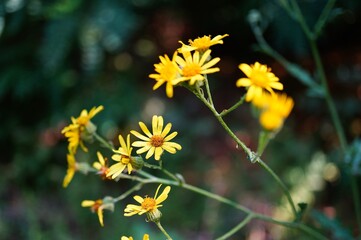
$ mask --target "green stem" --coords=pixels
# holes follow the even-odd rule
[[[114,204],[115,203],[121,200],[122,200],[128,196],[132,193],[141,189],[141,187],[145,184],[141,182],[139,183],[121,195],[113,199]]]
[[[330,93],[325,73],[323,65],[320,56],[316,43],[313,39],[309,38],[309,42],[314,60],[315,60],[316,67],[318,71],[321,82],[321,84],[324,90],[325,98],[328,107],[339,139],[342,151],[345,153],[347,146],[347,144],[345,134],[338,114],[335,105],[331,96]]]
[[[237,101],[234,105],[229,108],[224,110],[219,114],[221,118],[222,117],[223,117],[237,108],[241,105],[242,105],[245,99],[246,94],[242,96],[239,101]]]
[[[271,175],[282,189],[284,193],[285,194],[287,199],[291,206],[292,211],[295,217],[297,217],[297,211],[295,205],[288,189],[286,186],[274,171],[264,162],[260,159],[259,158],[257,162],[267,171],[267,172],[271,174]]]
[[[208,100],[210,104],[210,105],[214,106],[211,93],[208,81],[207,75],[203,76],[205,77],[206,93],[207,91]]]
[[[178,182],[182,181],[172,173],[162,167],[162,164],[159,165],[159,166],[146,163],[145,161],[144,163],[144,167],[147,167],[151,169],[156,169],[160,170],[165,174],[174,180],[178,181]]]
[[[361,216],[360,211],[361,213],[360,200],[359,189],[357,181],[357,179],[352,173],[348,173],[350,174],[351,182],[351,187],[353,196],[353,200],[355,205],[356,215],[359,232],[361,231]]]
[[[96,139],[97,140],[105,147],[111,149],[109,150],[113,150],[113,146],[112,144],[108,142],[103,138],[95,132],[94,131],[93,135]]]
[[[242,228],[249,222],[251,221],[254,216],[254,214],[250,214],[242,221],[229,231],[220,237],[215,240],[225,240],[230,238],[228,237],[230,237]]]
[[[252,151],[241,141],[239,139],[228,126],[224,121],[223,119],[218,113],[213,106],[208,103],[201,94],[198,93],[197,96],[212,112],[223,127],[230,136],[235,140],[237,144],[243,148],[251,162],[258,162],[265,170],[271,174],[271,175],[281,187],[285,195],[291,206],[293,212],[295,216],[297,216],[297,212],[294,203],[286,186],[285,185],[273,170],[264,163],[259,157],[259,156]]]
[[[261,220],[286,227],[297,229],[306,233],[311,236],[312,236],[316,239],[325,240],[327,238],[300,222],[291,222],[281,221],[277,220],[265,215],[256,213],[249,209],[237,203],[219,195],[212,193],[198,187],[188,184],[184,183],[182,184],[176,181],[169,180],[156,177],[143,171],[138,171],[138,173],[144,177],[149,179],[145,179],[139,178],[135,180],[141,181],[143,184],[154,183],[158,183],[175,186],[189,190],[196,193],[215,200],[230,206],[252,216],[252,218],[260,219]]]
[[[161,221],[156,221],[155,223],[157,226],[161,231],[167,238],[168,240],[172,240],[172,238],[170,236],[165,230],[162,226],[160,222]]]
[[[306,233],[310,236],[312,236],[314,239],[327,240],[328,238],[324,236],[320,233],[311,228],[304,224],[300,222],[288,222],[280,221],[264,215],[262,214],[254,213],[254,218],[257,219],[272,223],[278,225],[284,226],[285,227],[297,229]]]
[[[321,33],[322,29],[325,25],[328,17],[336,1],[337,0],[329,0],[326,4],[316,23],[314,27],[314,33],[316,37]]]

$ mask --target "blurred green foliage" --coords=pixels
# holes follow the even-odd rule
[[[230,34],[223,45],[217,46],[213,54],[221,57],[221,72],[216,79],[211,79],[217,104],[220,109],[228,107],[239,98],[241,90],[235,88],[235,82],[241,75],[237,68],[238,63],[260,61],[269,64],[284,83],[287,92],[295,99],[296,105],[292,116],[265,154],[265,159],[284,177],[296,168],[306,168],[315,152],[321,150],[342,169],[342,165],[334,154],[337,148],[337,141],[322,100],[305,97],[305,87],[264,54],[253,51],[254,38],[246,20],[248,12],[254,8],[259,9],[264,19],[265,34],[271,44],[282,54],[308,69],[313,69],[306,42],[299,29],[274,1],[250,0],[242,1],[122,0],[1,0],[0,5],[0,143],[0,239],[119,239],[121,235],[132,235],[139,239],[143,232],[151,232],[151,239],[160,239],[162,235],[150,224],[145,223],[141,217],[131,219],[122,217],[124,203],[117,205],[114,213],[104,212],[105,228],[100,228],[96,215],[80,206],[81,200],[101,198],[106,195],[118,196],[132,184],[127,182],[102,182],[96,177],[77,174],[67,189],[60,187],[66,171],[66,142],[60,133],[61,129],[70,122],[70,116],[78,116],[81,110],[104,104],[105,110],[95,117],[100,134],[117,144],[117,135],[137,127],[138,120],[148,122],[153,114],[163,114],[166,121],[172,122],[184,150],[175,156],[170,156],[165,165],[172,171],[181,173],[187,182],[207,188],[219,194],[231,197],[267,213],[272,206],[280,203],[280,192],[265,173],[253,166],[225,135],[207,110],[187,90],[175,88],[175,99],[167,99],[163,89],[152,92],[153,82],[148,78],[159,55],[170,54],[179,46],[178,41],[205,35]],[[361,91],[360,50],[361,34],[359,30],[361,3],[356,0],[346,0],[338,3],[333,19],[323,33],[320,44],[333,95],[340,110],[350,140],[359,137],[361,132]],[[235,225],[244,216],[212,201],[173,187],[172,194],[164,207],[164,222],[175,239],[212,239]],[[351,199],[344,196],[348,185],[340,179],[325,183],[325,187],[317,192],[318,197],[314,204],[321,212],[325,207],[334,206],[344,227],[340,230],[345,236],[352,232],[355,223],[346,216],[352,212]],[[255,148],[259,127],[248,108],[243,107],[226,119],[248,145]],[[326,1],[300,1],[309,22],[314,22]],[[252,223],[250,227],[238,234],[236,239],[244,239],[252,229],[272,227],[261,223]],[[332,229],[336,222],[327,222],[322,214],[314,213],[321,228]],[[95,162],[95,149],[88,155],[80,156],[80,160]],[[153,192],[154,186],[146,186],[141,193]]]

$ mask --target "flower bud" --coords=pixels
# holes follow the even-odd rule
[[[143,168],[144,163],[143,158],[140,156],[131,156],[130,159],[130,163],[132,166],[134,170],[141,170],[142,166]]]

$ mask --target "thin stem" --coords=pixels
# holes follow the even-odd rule
[[[242,228],[249,222],[253,219],[254,215],[255,214],[250,214],[242,221],[229,231],[220,237],[215,240],[224,240],[229,239],[229,237],[236,233],[238,231]]]
[[[241,105],[242,105],[245,99],[246,94],[245,94],[240,98],[241,99],[234,104],[234,105],[229,108],[224,110],[219,114],[221,118],[222,117],[223,117],[237,108]]]
[[[198,187],[188,184],[184,183],[182,184],[176,181],[169,180],[156,177],[143,171],[136,172],[145,177],[149,179],[145,179],[139,178],[134,180],[140,181],[144,184],[153,183],[160,183],[175,186],[189,190],[196,193],[215,200],[230,206],[243,212],[253,217],[264,221],[283,226],[291,228],[298,229],[312,236],[316,239],[323,240],[327,238],[300,222],[290,222],[277,220],[270,217],[262,214],[256,213],[240,204],[222,196],[212,193]]]
[[[292,211],[295,217],[297,217],[297,211],[295,205],[291,196],[289,192],[287,187],[286,186],[274,171],[264,162],[260,159],[258,159],[258,161],[259,165],[263,167],[267,172],[271,174],[271,175],[282,189],[284,193],[285,194],[287,199],[291,206]]]
[[[172,238],[170,236],[162,226],[160,222],[161,221],[155,221],[155,223],[157,226],[167,238],[168,240],[172,240]]]
[[[131,194],[132,193],[141,189],[141,187],[145,184],[141,182],[139,183],[121,195],[116,198],[113,199],[114,204],[115,203],[125,198]]]
[[[328,107],[339,139],[342,151],[345,153],[347,146],[347,144],[345,134],[338,114],[335,105],[331,96],[330,93],[325,73],[323,65],[320,56],[316,43],[313,39],[309,38],[309,42],[314,60],[315,60],[316,67],[318,71],[322,86],[324,90],[325,98]]]
[[[246,153],[249,158],[252,159],[254,156],[255,155],[233,132],[224,121],[223,119],[214,107],[214,106],[209,104],[208,102],[200,92],[194,92],[197,97],[208,107],[220,123],[226,131],[236,142],[239,146],[241,146]]]
[[[253,162],[258,162],[265,170],[271,174],[271,175],[281,187],[285,195],[291,206],[293,212],[295,216],[297,216],[297,212],[293,201],[287,188],[280,178],[275,174],[273,170],[260,159],[258,155],[253,152],[241,141],[239,139],[228,126],[224,121],[223,119],[214,108],[214,107],[209,104],[204,98],[201,94],[197,94],[197,97],[204,102],[205,105],[210,109],[229,135],[236,141],[236,143],[242,147],[248,156],[249,159]]]
[[[317,21],[314,27],[314,32],[316,38],[321,32],[323,27],[324,27],[328,17],[336,1],[337,0],[329,0],[326,4]]]
[[[262,214],[254,213],[254,218],[262,220],[268,222],[286,227],[297,229],[302,231],[306,233],[311,236],[312,236],[316,239],[325,240],[329,239],[320,233],[316,231],[304,224],[300,222],[290,222],[280,221],[264,215]]]
[[[151,169],[156,169],[160,170],[165,174],[174,180],[178,181],[178,182],[182,181],[178,178],[174,175],[174,174],[163,168],[161,163],[161,161],[159,166],[146,163],[145,161],[144,163],[144,167],[147,167]]]
[[[351,182],[351,186],[353,197],[354,202],[355,206],[357,222],[359,230],[360,232],[361,230],[361,216],[360,211],[361,213],[360,201],[360,197],[358,189],[359,189],[356,177],[350,173]]]
[[[95,132],[94,131],[93,135],[96,139],[97,140],[102,144],[103,144],[103,146],[110,149],[111,150],[113,150],[113,146],[112,144],[108,142],[103,138]]]
[[[207,91],[208,100],[210,104],[210,105],[214,106],[211,93],[208,81],[207,75],[203,76],[205,77],[206,93]]]

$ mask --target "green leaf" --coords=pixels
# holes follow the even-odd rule
[[[361,173],[361,139],[355,139],[347,151],[345,157],[345,162],[351,166],[351,171],[353,175],[360,175]]]

